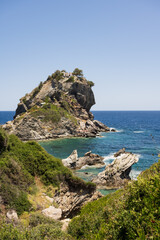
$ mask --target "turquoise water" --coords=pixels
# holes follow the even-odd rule
[[[61,158],[65,158],[69,156],[74,149],[78,149],[78,155],[82,156],[88,151],[99,154],[104,157],[107,164],[113,161],[113,154],[123,147],[125,147],[127,151],[130,151],[139,155],[139,162],[132,167],[131,177],[136,178],[140,172],[148,168],[154,163],[158,161],[158,155],[160,152],[160,111],[92,111],[96,119],[106,124],[107,126],[116,128],[119,132],[102,133],[102,137],[92,138],[82,138],[60,139],[52,141],[44,142],[40,142],[41,146],[43,146],[46,150],[46,151],[55,156]],[[76,174],[82,178],[86,180],[91,180],[93,176],[98,174],[101,170],[102,172],[104,168],[99,169],[85,169],[77,171]],[[2,124],[9,120],[13,120],[14,112],[0,112],[0,124]]]
[[[82,138],[62,139],[46,142],[39,143],[51,154],[57,157],[61,158],[65,158],[69,156],[74,149],[78,149],[78,155],[82,156],[88,151],[99,154],[105,158],[106,165],[114,160],[113,154],[123,147],[125,147],[127,151],[130,151],[139,155],[139,162],[132,167],[131,177],[136,178],[140,172],[148,168],[154,163],[158,161],[158,154],[160,151],[160,111],[93,111],[95,119],[99,120],[106,124],[107,126],[116,128],[119,132],[101,133],[102,137],[92,138]],[[94,176],[105,168],[100,169],[95,169],[79,170],[77,174],[84,179],[91,180],[93,174]]]

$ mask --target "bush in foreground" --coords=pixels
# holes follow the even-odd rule
[[[74,218],[69,225],[69,234],[70,234],[77,239],[87,239],[85,240],[94,239],[113,239],[117,240],[146,239],[160,239],[160,161],[153,165],[147,170],[142,173],[138,178],[138,180],[131,183],[123,189],[111,194],[96,201],[87,204],[82,210],[80,216]]]

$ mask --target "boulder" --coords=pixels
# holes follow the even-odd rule
[[[117,157],[124,153],[125,153],[125,148],[120,149],[116,154],[115,152],[114,157]]]
[[[50,206],[50,207],[43,210],[42,209],[42,214],[46,216],[55,220],[57,220],[61,219],[62,215],[62,210],[59,208],[55,208],[54,206]]]
[[[70,218],[66,218],[66,219],[61,220],[62,226],[62,231],[66,231],[68,227],[69,223],[71,220]]]
[[[83,156],[85,157],[80,157],[77,162],[76,164],[76,168],[79,169],[83,167],[84,169],[84,166],[90,167],[93,166],[91,167],[101,168],[105,166],[105,163],[103,161],[104,158],[97,154],[95,154],[90,151],[88,152]]]
[[[96,183],[99,188],[106,188],[110,189],[114,188],[118,188],[122,187],[125,183],[126,181],[130,180],[130,176],[129,176],[131,169],[132,165],[136,163],[139,159],[137,155],[132,153],[124,152],[124,150],[123,150],[117,154],[118,156],[112,163],[107,165],[104,171],[98,174],[97,178],[93,179],[93,182]]]
[[[6,215],[8,219],[9,220],[14,222],[18,222],[18,216],[16,211],[14,210],[9,210]]]
[[[77,150],[74,150],[68,158],[64,159],[62,159],[62,163],[65,164],[63,165],[69,168],[76,168],[76,163],[78,159],[78,157]]]
[[[110,131],[110,128],[108,127],[104,124],[97,120],[95,120],[93,121],[94,125],[98,128],[96,129],[99,129],[99,131]]]
[[[89,167],[92,166],[99,168],[100,168],[106,165],[105,164],[103,161],[104,158],[97,154],[94,154],[90,152],[92,151],[87,152],[83,157],[80,157],[78,158],[77,150],[74,150],[68,158],[64,159],[62,159],[62,162],[64,165],[65,166],[72,169],[79,169],[85,166]]]

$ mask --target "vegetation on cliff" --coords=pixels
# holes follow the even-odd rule
[[[94,119],[93,115],[90,111],[91,107],[95,104],[95,100],[93,92],[91,88],[95,84],[91,81],[87,81],[83,74],[82,70],[76,68],[73,72],[69,72],[57,70],[47,78],[47,80],[42,83],[37,87],[20,99],[13,121],[10,121],[3,125],[3,128],[7,131],[16,135],[22,140],[37,140],[52,139],[62,137],[95,137],[100,132],[109,130],[108,126],[101,127],[94,124],[93,119]]]
[[[14,135],[9,135],[0,127],[0,205],[1,209],[0,220],[0,240],[10,239],[21,240],[38,239],[36,240],[45,239],[71,239],[73,238],[61,230],[62,225],[59,221],[55,221],[43,216],[40,212],[42,206],[46,208],[50,206],[51,203],[44,199],[44,193],[51,197],[58,191],[59,187],[62,182],[80,190],[78,191],[95,192],[95,184],[91,183],[87,183],[73,175],[71,171],[62,164],[61,160],[50,155],[37,143],[33,141],[23,142]],[[19,217],[19,221],[16,225],[16,227],[11,223],[6,223],[5,217],[6,212],[11,209],[15,209]],[[53,205],[58,206],[53,201]]]
[[[86,183],[80,179],[73,176],[72,172],[67,168],[63,165],[61,160],[52,156],[45,151],[38,143],[31,141],[25,143],[20,140],[14,135],[10,135],[8,136],[4,130],[0,128],[0,136],[2,139],[0,149],[1,154],[0,155],[0,196],[2,197],[4,204],[7,208],[11,208],[16,210],[19,216],[25,211],[29,211],[32,207],[27,197],[27,193],[32,193],[35,183],[34,177],[39,177],[44,185],[48,186],[51,185],[54,187],[58,188],[61,182],[66,182],[70,184],[76,184],[80,187],[88,189],[94,191],[96,186],[91,183]]]
[[[75,117],[70,114],[70,107],[69,103],[64,100],[64,101],[61,102],[61,105],[62,107],[49,103],[45,103],[41,108],[37,108],[33,107],[34,108],[30,109],[31,115],[32,116],[36,118],[40,117],[41,115],[43,123],[44,122],[52,122],[53,124],[57,124],[61,119],[63,117],[72,121],[72,123],[76,125],[77,121]]]
[[[35,194],[37,186],[36,178],[39,178],[42,183],[45,187],[49,194],[59,187],[60,182],[65,182],[79,190],[84,189],[91,192],[95,190],[95,185],[90,183],[86,183],[78,178],[73,176],[71,171],[64,167],[60,159],[55,158],[47,153],[38,143],[31,141],[24,143],[19,140],[16,136],[12,135],[8,136],[4,130],[0,128],[0,137],[1,141],[0,150],[0,186],[1,206],[0,239],[14,239],[18,240],[25,239],[86,239],[113,239],[117,240],[122,239],[160,239],[160,233],[160,161],[153,165],[139,176],[137,181],[133,181],[120,190],[107,196],[93,202],[87,204],[82,209],[80,215],[74,218],[69,225],[68,234],[61,231],[61,223],[50,219],[41,215],[37,209],[35,202],[40,196]],[[15,226],[10,223],[6,223],[3,219],[5,212],[9,209],[15,209],[22,220]]]
[[[71,235],[69,235],[61,230],[62,225],[60,222],[50,219],[47,217],[43,216],[40,214],[31,214],[29,219],[28,221],[28,225],[26,228],[25,226],[20,224],[16,226],[15,226],[11,223],[7,224],[2,221],[0,221],[0,239],[3,240],[41,240],[45,239],[54,240],[71,240],[73,239]]]
[[[71,222],[69,226],[69,233],[76,239],[87,239],[85,240],[94,239],[113,239],[117,240],[124,239],[122,240],[141,239],[160,239],[160,161],[153,165],[149,169],[145,171],[139,176],[137,181],[134,181],[127,185],[126,187],[96,201],[87,204],[81,211],[80,216],[74,218]]]

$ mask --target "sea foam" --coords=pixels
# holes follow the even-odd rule
[[[107,165],[112,162],[115,158],[114,155],[116,153],[110,153],[110,154],[106,156],[102,156],[104,157],[104,160],[103,160],[106,165]]]
[[[125,131],[122,129],[116,129],[116,132],[120,133]]]
[[[131,176],[129,177],[133,180],[137,180],[138,175],[143,171],[132,169],[129,175]]]
[[[132,131],[135,133],[139,134],[140,133],[144,133],[144,131]]]

